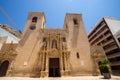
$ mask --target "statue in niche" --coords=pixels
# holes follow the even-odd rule
[[[43,49],[45,49],[46,51],[47,47],[47,42],[46,38],[43,38]]]
[[[43,45],[43,46],[46,51],[47,47],[47,41],[45,41]]]
[[[57,42],[58,41],[54,40],[52,42],[52,48],[56,48],[57,50]]]

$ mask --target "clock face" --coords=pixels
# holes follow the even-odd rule
[[[35,30],[36,28],[36,26],[30,26],[31,31],[32,30]]]

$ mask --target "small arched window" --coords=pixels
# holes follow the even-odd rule
[[[35,23],[37,22],[37,17],[33,17],[32,22],[36,22]]]
[[[76,55],[79,60],[79,56],[80,57],[78,52],[77,51]]]
[[[57,50],[57,42],[58,41],[54,40],[52,42],[52,48],[56,48]]]
[[[66,25],[66,30],[68,27],[66,23]]]

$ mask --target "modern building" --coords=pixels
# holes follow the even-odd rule
[[[0,24],[0,50],[2,47],[3,43],[18,43],[20,39],[20,37],[21,35],[14,30],[12,28],[5,24]]]
[[[115,33],[115,36],[114,34],[117,44],[120,44],[120,30],[119,30]],[[119,46],[120,48],[120,45],[118,45]]]
[[[119,32],[120,34],[119,30],[120,32],[120,20],[118,20],[113,18],[107,17],[105,17],[101,19],[95,26],[91,31],[88,36],[90,44],[93,46],[93,45],[97,45],[102,46],[104,50],[106,55],[110,62],[110,64],[112,71],[113,74],[117,74],[120,75],[120,37]]]
[[[5,75],[8,76],[13,76],[32,77],[51,77],[70,76],[90,75],[92,75],[93,68],[92,65],[92,60],[90,52],[90,47],[86,32],[85,31],[85,30],[82,18],[82,14],[75,14],[67,13],[65,17],[64,26],[64,27],[60,29],[60,28],[55,29],[51,28],[45,28],[45,25],[46,21],[44,13],[40,12],[30,12],[28,16],[22,37],[15,52],[16,52],[17,55],[14,61],[11,61],[13,62],[9,64],[9,60],[7,60],[7,66],[9,66]]]

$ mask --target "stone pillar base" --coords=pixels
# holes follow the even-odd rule
[[[70,71],[68,70],[64,70],[66,71],[61,71],[61,76],[69,76],[70,75]]]
[[[41,71],[40,73],[40,77],[48,77],[48,72],[46,71]]]
[[[64,71],[62,69],[60,73],[61,73],[61,76],[64,76]]]
[[[8,70],[6,76],[7,77],[11,77],[12,75],[12,70]]]

